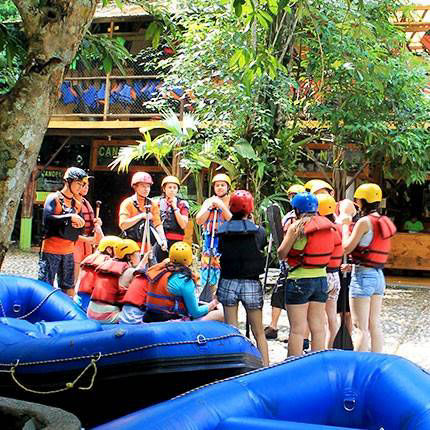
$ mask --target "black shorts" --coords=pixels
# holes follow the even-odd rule
[[[285,292],[286,280],[286,276],[285,274],[281,272],[278,279],[275,287],[273,290],[271,298],[271,306],[275,308],[282,309],[286,309],[285,304]]]

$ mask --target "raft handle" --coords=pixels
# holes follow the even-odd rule
[[[199,334],[197,337],[197,344],[200,345],[205,345],[207,343],[207,339],[206,338],[203,334]]]
[[[356,400],[354,399],[344,399],[344,409],[348,412],[352,412],[355,408]]]

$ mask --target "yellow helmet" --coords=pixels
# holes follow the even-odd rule
[[[98,251],[103,252],[107,249],[105,248],[112,247],[114,250],[116,246],[122,242],[122,239],[116,236],[110,235],[106,236],[104,236],[100,241],[98,245]]]
[[[299,193],[306,192],[306,190],[304,186],[300,184],[292,184],[287,190],[287,194],[290,194],[295,193],[295,194]]]
[[[334,198],[330,195],[326,194],[320,194],[316,196],[318,201],[318,213],[323,216],[334,214],[336,210],[336,202]]]
[[[162,181],[161,186],[162,190],[166,184],[171,183],[175,184],[179,187],[178,188],[180,187],[180,183],[179,179],[175,176],[170,176],[172,175],[168,176],[166,176]]]
[[[312,179],[308,181],[304,184],[305,191],[310,192],[311,189],[313,185],[314,184],[316,183],[321,180],[318,179]]]
[[[219,181],[226,182],[231,188],[231,180],[229,176],[223,173],[222,173],[215,175],[212,179],[212,184]]]
[[[359,186],[356,190],[354,194],[354,199],[363,199],[370,203],[381,202],[382,198],[382,191],[379,185],[372,183],[367,183]]]
[[[118,259],[122,259],[128,255],[130,255],[138,251],[140,251],[140,249],[138,245],[134,240],[128,239],[122,239],[120,243],[115,247],[115,257]]]
[[[323,189],[329,189],[327,190],[333,191],[333,187],[327,182],[322,180],[316,180],[312,185],[310,191],[311,193],[315,193]]]
[[[192,248],[188,243],[184,242],[175,242],[171,247],[169,253],[169,258],[171,262],[181,264],[185,266],[190,266],[192,262]]]

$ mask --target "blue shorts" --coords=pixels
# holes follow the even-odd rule
[[[327,277],[320,277],[316,278],[290,279],[287,279],[285,299],[286,305],[305,304],[309,302],[315,302],[326,303],[328,296],[328,288]]]
[[[256,280],[242,279],[221,279],[216,294],[220,303],[225,306],[236,306],[240,301],[246,309],[253,310],[258,309],[262,309],[264,300],[262,287],[260,281]]]
[[[74,287],[74,253],[64,255],[47,253],[41,252],[39,260],[39,266],[38,279],[48,283],[54,285],[55,276],[57,276],[57,281],[58,287],[64,290],[73,289]]]
[[[386,285],[384,275],[382,269],[370,268],[369,267],[355,266],[352,272],[351,282],[349,287],[350,291],[350,295],[352,298],[369,297],[376,295],[384,295],[385,287]]]

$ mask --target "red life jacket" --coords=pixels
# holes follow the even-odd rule
[[[95,277],[94,288],[91,296],[91,300],[98,301],[114,305],[118,304],[121,300],[121,293],[119,283],[119,279],[126,269],[130,267],[129,263],[120,261],[115,259],[109,259],[98,267],[95,273]]]
[[[368,267],[382,268],[386,262],[391,248],[391,239],[397,231],[395,226],[389,218],[385,216],[368,215],[367,216],[371,223],[373,232],[373,238],[371,242],[368,246],[357,246],[352,253],[353,263]]]
[[[342,225],[337,224],[333,224],[334,226],[334,238],[335,242],[334,243],[334,249],[329,262],[327,266],[327,272],[336,272],[342,263],[343,254],[342,237]]]
[[[307,242],[304,249],[302,250],[291,249],[288,254],[287,259],[290,271],[299,267],[308,268],[322,268],[327,266],[329,262],[335,246],[335,235],[333,223],[325,217],[317,215],[314,215],[304,228],[304,232],[307,239]]]
[[[147,295],[149,288],[149,280],[146,272],[136,271],[133,278],[122,300],[122,304],[128,304],[142,309],[146,307]],[[152,267],[148,270],[150,270],[158,265]]]
[[[149,289],[147,295],[146,307],[149,312],[160,313],[168,316],[172,319],[179,318],[183,316],[189,316],[182,296],[176,296],[168,291],[168,278],[177,271],[172,270],[172,265],[163,262],[153,266],[147,271],[147,275],[149,282]]]
[[[110,258],[109,255],[97,253],[93,253],[85,258],[80,264],[79,285],[79,292],[81,293],[92,294],[94,286],[96,275],[95,270],[108,259]]]

